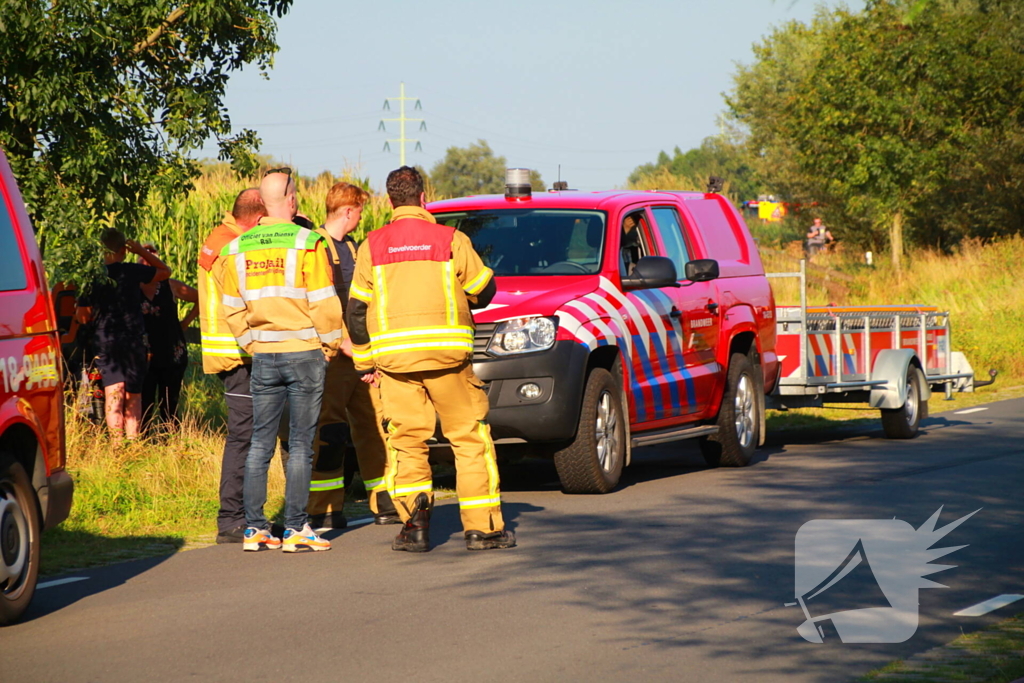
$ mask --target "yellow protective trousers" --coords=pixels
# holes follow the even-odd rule
[[[387,462],[382,406],[378,389],[360,380],[349,357],[339,353],[328,365],[317,433],[314,442],[313,467],[307,513],[311,516],[335,511],[342,512],[345,499],[344,444],[330,443],[323,438],[324,429],[342,423],[348,424],[371,510],[375,514],[379,513],[378,495],[385,491],[385,470]],[[288,424],[286,415],[280,426],[279,437],[284,445],[288,443]],[[286,453],[282,450],[283,460],[287,462]]]
[[[442,432],[452,445],[457,473],[456,487],[463,529],[487,532],[504,530],[500,502],[499,479],[493,442],[487,422],[488,402],[482,383],[473,372],[471,362],[453,368],[409,373],[380,373],[380,384],[384,410],[388,418],[388,449],[387,488],[403,521],[407,520],[415,499],[420,492],[426,492],[433,502],[431,469],[428,460],[427,440],[435,434],[436,416],[440,418]]]

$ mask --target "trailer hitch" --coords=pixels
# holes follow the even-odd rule
[[[994,383],[998,374],[998,371],[994,369],[989,369],[988,374],[990,379],[986,381],[979,381],[975,380],[973,385],[975,389],[976,388],[990,385]]]

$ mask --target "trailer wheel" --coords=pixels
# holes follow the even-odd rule
[[[610,373],[602,368],[594,368],[589,375],[584,392],[578,429],[575,439],[567,446],[554,453],[554,463],[564,492],[572,494],[602,494],[611,491],[618,483],[625,461],[626,445],[625,414],[623,410],[620,390]]]
[[[41,523],[36,497],[27,474],[21,464],[0,454],[0,625],[10,624],[17,620],[27,607],[34,594],[39,571]]]
[[[707,464],[713,467],[721,466],[738,467],[746,466],[752,458],[759,441],[761,402],[756,394],[759,385],[755,377],[754,367],[747,355],[736,353],[730,359],[726,385],[717,419],[719,433],[711,437],[703,437],[699,439],[700,450]]]
[[[926,405],[922,403],[922,382],[919,370],[913,366],[909,366],[906,378],[907,385],[906,400],[903,406],[897,409],[881,409],[881,416],[884,432],[887,438],[894,439],[912,439],[918,434],[920,421]]]

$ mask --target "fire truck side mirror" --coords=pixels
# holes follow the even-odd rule
[[[622,285],[626,288],[639,289],[669,287],[678,287],[675,265],[671,259],[659,256],[646,256],[639,259],[636,264],[631,275],[627,278],[623,278]]]
[[[719,266],[716,260],[712,259],[698,259],[686,263],[685,268],[685,279],[694,282],[701,282],[710,281],[719,278],[720,274]]]

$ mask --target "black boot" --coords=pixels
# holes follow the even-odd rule
[[[378,525],[397,524],[402,523],[399,515],[387,491],[379,491],[376,496],[376,501],[377,511],[374,515],[374,524]]]
[[[410,517],[392,543],[392,549],[397,551],[426,552],[430,550],[429,539],[429,523],[431,511],[429,499],[426,493],[420,493],[415,500]]]
[[[332,529],[337,530],[347,528],[347,520],[342,511],[338,510],[334,510],[329,513],[322,513],[309,516],[309,522],[310,526],[313,530],[322,529]]]
[[[516,539],[514,533],[509,530],[505,530],[488,533],[470,530],[465,532],[466,543],[468,550],[473,550],[502,549],[511,548],[516,546]]]

